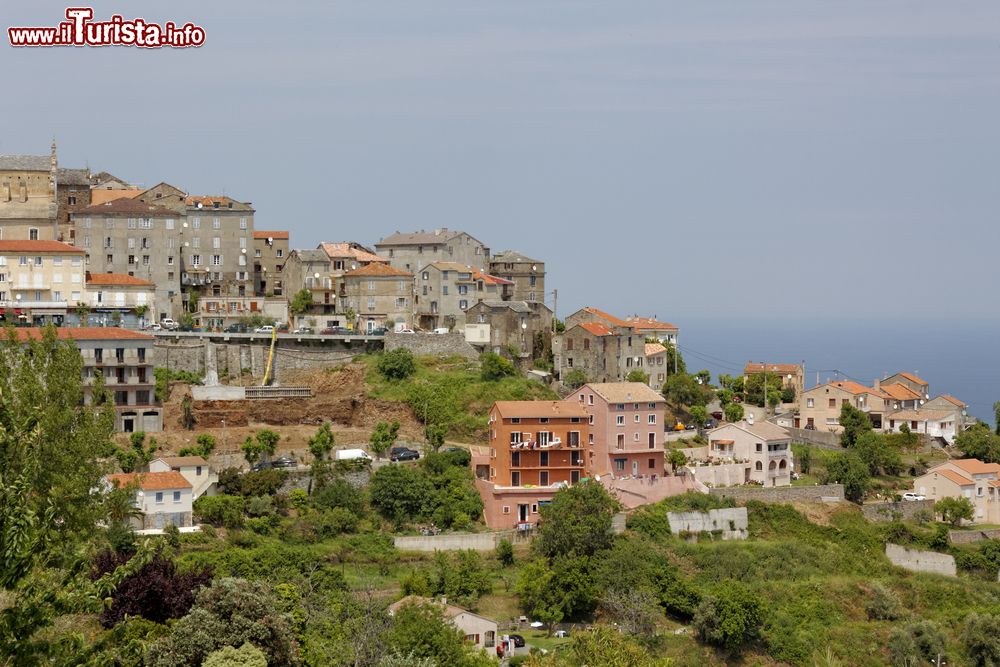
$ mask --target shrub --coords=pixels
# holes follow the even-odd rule
[[[1000,616],[986,614],[972,613],[965,618],[965,629],[963,635],[963,642],[970,661],[973,665],[987,667],[991,667],[1000,664]]]
[[[264,496],[274,496],[287,481],[288,473],[284,470],[271,468],[255,472],[251,471],[239,476],[238,485],[238,491],[227,486],[227,492],[236,493],[245,497]]]
[[[866,603],[865,608],[869,619],[876,620],[895,620],[899,618],[903,615],[903,607],[896,593],[879,582],[875,582],[872,586],[872,595]]]
[[[364,511],[364,494],[342,478],[335,478],[313,493],[313,503],[318,507],[330,509],[337,508],[343,508],[360,517]]]
[[[238,649],[228,646],[209,654],[204,662],[202,667],[268,667],[267,659],[262,651],[249,643],[245,643]]]
[[[486,381],[494,381],[508,376],[512,376],[516,374],[516,369],[513,363],[509,360],[493,352],[487,352],[482,355],[480,359],[481,369],[481,378]]]
[[[764,617],[764,608],[762,600],[748,588],[736,582],[729,582],[720,587],[711,595],[705,597],[697,607],[692,623],[702,640],[725,649],[730,652],[736,653],[746,644],[758,636]]]
[[[936,664],[939,657],[944,661],[946,646],[946,637],[943,631],[936,623],[926,620],[920,620],[903,627],[895,628],[890,636],[888,645],[890,657],[892,664],[906,667],[925,663]]]
[[[501,565],[505,567],[511,567],[515,562],[513,545],[508,539],[502,539],[497,545],[495,551],[496,558]]]
[[[588,378],[585,372],[581,369],[574,369],[568,372],[562,379],[563,383],[568,387],[572,389],[576,389],[582,386],[588,382]]]
[[[376,365],[377,371],[387,379],[393,381],[402,380],[413,375],[416,369],[413,355],[410,350],[403,348],[399,348],[383,353],[379,358]]]
[[[399,524],[409,520],[417,520],[427,515],[431,507],[434,488],[430,480],[418,467],[393,465],[380,468],[372,475],[369,490],[372,507],[387,519]]]
[[[203,496],[195,501],[193,509],[195,514],[205,521],[216,526],[223,526],[227,528],[237,528],[242,526],[243,519],[244,499],[236,496],[220,495],[216,496]]]

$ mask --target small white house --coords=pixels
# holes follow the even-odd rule
[[[135,486],[135,505],[143,514],[136,522],[137,529],[161,529],[170,524],[180,527],[190,526],[192,522],[193,485],[180,473],[172,470],[165,472],[131,473],[112,474],[105,478],[109,485],[120,487]]]
[[[177,456],[175,457],[161,457],[153,460],[149,466],[150,472],[166,472],[173,471],[178,472],[192,484],[193,499],[196,500],[203,495],[215,495],[218,476],[210,467],[207,461],[202,456]]]
[[[961,412],[958,408],[951,410],[928,409],[914,410],[900,410],[889,414],[883,420],[883,424],[888,432],[900,432],[902,425],[906,424],[912,433],[924,434],[932,438],[939,438],[952,445],[958,433],[963,419]]]
[[[419,596],[410,595],[405,597],[389,606],[389,614],[393,615],[402,607],[406,605],[426,605],[431,604],[440,606],[444,615],[464,636],[466,640],[481,649],[490,649],[496,646],[498,630],[498,623],[493,620],[457,606],[448,604],[446,599],[434,600]]]

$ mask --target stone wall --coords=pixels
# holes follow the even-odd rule
[[[509,531],[502,532],[466,533],[447,534],[424,536],[398,536],[394,538],[395,547],[401,551],[431,552],[435,551],[464,550],[487,551],[493,550],[501,539],[508,536]]]
[[[862,505],[861,509],[866,519],[873,522],[888,522],[893,520],[897,517],[904,520],[912,520],[919,511],[926,510],[933,516],[933,508],[934,502],[929,500],[922,501],[905,501]]]
[[[949,540],[954,544],[968,544],[991,539],[1000,539],[1000,529],[989,529],[987,530],[957,530],[949,531]]]
[[[844,488],[842,484],[830,484],[826,485],[776,487],[772,488],[752,487],[736,487],[714,488],[709,489],[710,494],[718,496],[731,497],[738,501],[744,501],[755,500],[765,502],[818,501],[834,500],[839,501],[844,499]]]
[[[808,429],[803,429],[791,427],[784,427],[791,435],[794,442],[800,442],[828,449],[842,449],[840,442],[840,434]]]
[[[269,352],[269,345],[237,342],[217,343],[208,340],[187,338],[179,341],[158,340],[154,347],[155,365],[178,371],[189,371],[204,376],[207,369],[206,365],[207,345],[213,345],[216,369],[220,378],[233,378],[241,376],[246,369],[254,379],[263,379]],[[280,383],[282,371],[318,369],[334,367],[348,363],[356,356],[379,348],[381,343],[376,341],[364,342],[337,341],[319,345],[312,343],[297,344],[289,341],[280,343],[275,349],[273,372],[274,379]]]
[[[385,351],[404,347],[417,356],[425,355],[438,356],[460,356],[470,359],[478,359],[479,355],[475,348],[465,340],[464,332],[453,332],[446,334],[439,334],[417,333],[408,334],[388,333],[385,337]]]
[[[672,535],[691,534],[695,537],[701,533],[715,533],[720,530],[722,540],[746,540],[748,535],[748,516],[746,507],[715,509],[707,512],[690,511],[686,512],[668,512],[667,515]]]
[[[927,551],[911,550],[896,544],[886,543],[886,555],[893,564],[913,572],[923,572],[955,577],[957,573],[955,559],[950,555]]]

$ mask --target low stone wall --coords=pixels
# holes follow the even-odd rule
[[[790,427],[784,427],[792,436],[793,441],[805,443],[811,445],[828,449],[842,449],[840,442],[840,434],[823,431]]]
[[[927,551],[911,550],[896,544],[886,543],[886,555],[893,564],[913,572],[922,572],[952,576],[956,576],[957,572],[955,560],[951,555]]]
[[[399,348],[409,349],[416,356],[428,355],[433,356],[460,356],[470,359],[478,359],[480,353],[465,340],[464,333],[454,332],[446,334],[439,334],[417,333],[408,334],[388,333],[385,337],[385,350],[388,351]]]
[[[423,536],[398,536],[394,538],[395,547],[401,551],[407,551],[426,552],[464,550],[487,551],[493,550],[499,541],[505,537],[509,538],[508,531],[503,532],[464,533]]]
[[[866,519],[872,522],[888,522],[896,519],[911,520],[922,510],[929,511],[933,517],[933,501],[926,500],[922,501],[906,501],[870,504],[863,505],[861,509]]]
[[[718,496],[731,497],[738,501],[744,501],[755,500],[765,502],[818,501],[834,500],[839,501],[844,499],[844,488],[842,484],[828,484],[826,485],[775,487],[771,488],[755,487],[737,487],[709,488],[709,494]]]
[[[685,512],[668,512],[667,516],[672,534],[676,535],[689,534],[696,538],[697,534],[704,533],[715,533],[719,531],[723,540],[746,540],[748,535],[748,516],[746,507],[716,509],[706,512],[691,511]]]
[[[949,531],[949,540],[954,544],[968,544],[993,539],[1000,539],[1000,529],[989,529],[987,530],[957,530]]]

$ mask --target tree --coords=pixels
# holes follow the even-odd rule
[[[259,460],[264,462],[268,461],[275,452],[280,438],[279,434],[269,429],[263,429],[258,431],[252,436],[248,435],[241,448],[248,463],[252,465]]]
[[[883,472],[887,474],[896,474],[902,470],[902,463],[900,452],[889,444],[884,436],[870,431],[860,433],[851,448],[867,466],[871,475],[877,475]]]
[[[183,312],[178,319],[178,324],[182,329],[187,330],[192,329],[195,325],[195,320],[193,314],[189,312]]]
[[[140,431],[129,434],[131,449],[118,449],[115,453],[116,458],[123,471],[129,473],[145,469],[149,464],[158,448],[156,439],[151,437],[148,448],[145,444],[146,434]]]
[[[667,351],[665,362],[665,371],[668,376],[675,374],[686,374],[686,364],[681,353],[675,344],[668,342],[663,343]]]
[[[197,436],[196,442],[196,446],[182,448],[180,451],[180,456],[199,456],[207,458],[214,450],[216,446],[216,440],[211,434],[203,433]]]
[[[587,375],[582,369],[577,368],[568,372],[563,378],[563,383],[571,389],[576,389],[585,384],[589,381]]]
[[[208,655],[202,667],[268,667],[267,659],[264,653],[252,644],[246,642],[238,649],[228,646],[222,648]]]
[[[324,461],[332,450],[335,443],[334,435],[329,422],[325,422],[317,429],[317,433],[308,439],[308,447],[315,460]]]
[[[271,589],[264,583],[231,578],[213,580],[211,587],[203,589],[198,595],[194,606],[189,613],[174,624],[172,633],[149,647],[145,663],[151,667],[197,666],[202,664],[208,655],[226,646],[237,647],[250,642],[264,653],[269,665],[300,665],[298,644],[288,617],[276,611],[279,605]]]
[[[289,312],[293,315],[300,315],[304,313],[309,309],[313,302],[313,296],[311,290],[304,288],[295,293],[289,305]]]
[[[453,665],[457,667],[464,667],[474,665],[474,654],[470,646],[465,644],[463,635],[444,617],[443,609],[440,605],[432,603],[407,603],[394,612],[392,625],[387,637],[389,645],[396,651],[402,654],[408,654],[419,659],[433,659],[437,665]]]
[[[693,376],[685,373],[669,374],[662,388],[663,396],[675,406],[683,406],[706,405],[710,398],[711,390],[706,387],[702,387]]]
[[[934,621],[924,620],[919,620],[902,627],[895,628],[890,636],[888,645],[891,664],[903,667],[928,663],[937,664],[937,660],[941,658],[943,665],[946,657],[946,636],[942,629]]]
[[[386,352],[379,356],[376,366],[377,370],[382,376],[391,381],[397,381],[405,379],[414,374],[416,370],[416,366],[412,352],[405,348],[397,348]]]
[[[934,503],[935,512],[941,516],[943,521],[949,523],[953,526],[959,526],[963,520],[971,521],[974,517],[974,507],[972,503],[969,499],[962,497],[946,497]]]
[[[742,405],[734,402],[727,405],[724,410],[724,415],[727,422],[736,422],[742,420],[744,417],[744,409]]]
[[[867,493],[870,486],[870,476],[868,466],[853,452],[836,454],[828,463],[823,479],[823,484],[834,483],[839,483],[844,485],[845,498],[860,504]]]
[[[382,466],[372,475],[369,487],[369,494],[372,507],[388,520],[401,524],[408,520],[415,520],[425,516],[431,506],[434,488],[429,478],[418,468],[411,466],[394,466]]]
[[[558,491],[550,504],[542,506],[537,538],[533,546],[551,562],[558,557],[576,555],[589,556],[610,546],[612,537],[611,531],[612,517],[618,509],[618,504],[599,482],[586,481]]]
[[[376,427],[370,437],[370,449],[380,459],[393,447],[396,441],[400,427],[400,423],[396,420],[391,423],[383,421],[378,421]]]
[[[507,539],[501,539],[497,544],[495,551],[496,557],[499,563],[504,567],[510,567],[515,563],[513,544]]]
[[[994,412],[995,418],[995,434],[1000,436],[1000,401],[996,401],[993,405]]]
[[[729,404],[733,402],[734,393],[731,389],[727,388],[723,388],[716,392],[716,395],[722,408],[725,409]]]
[[[493,352],[487,352],[480,357],[481,369],[481,378],[486,381],[495,381],[507,376],[512,376],[516,374],[516,369],[513,363],[509,360]]]
[[[657,598],[651,591],[644,589],[629,589],[613,588],[606,591],[600,602],[600,607],[607,616],[612,619],[628,634],[633,636],[638,635],[651,636],[655,631],[657,621],[662,615]]]
[[[707,409],[703,406],[697,405],[691,407],[689,411],[693,422],[698,428],[704,427],[707,417]]]
[[[763,601],[747,587],[735,581],[729,581],[718,588],[712,595],[706,596],[698,606],[692,623],[702,640],[723,648],[732,653],[738,652],[744,645],[757,637],[764,619],[764,608]]]
[[[640,369],[634,369],[627,374],[625,378],[625,382],[635,382],[644,384],[648,384],[649,380],[649,375]]]
[[[854,445],[858,437],[863,433],[872,432],[872,425],[870,420],[868,414],[852,406],[848,403],[842,403],[839,422],[843,429],[839,439],[843,447],[850,447]]]
[[[445,442],[445,438],[447,433],[447,427],[439,424],[426,425],[425,434],[428,446],[433,452],[438,452]]]
[[[672,471],[676,474],[679,468],[683,466],[687,463],[687,456],[679,449],[670,449],[667,458],[667,462],[672,466]]]
[[[1000,664],[1000,616],[987,614],[971,613],[965,618],[964,625],[963,642],[969,659],[972,665],[979,667],[993,667]]]
[[[169,619],[180,618],[189,612],[201,587],[210,585],[213,573],[209,567],[180,573],[172,560],[158,553],[135,573],[125,578],[116,589],[111,598],[111,605],[102,612],[99,619],[102,626],[109,629],[129,616],[140,616],[154,622],[164,623]],[[115,570],[129,561],[134,555],[105,551],[96,557],[92,578],[96,579]]]
[[[564,615],[562,597],[553,582],[554,576],[552,571],[544,561],[535,561],[524,566],[519,577],[516,590],[522,611],[531,618],[546,624],[549,628],[562,620]]]
[[[193,413],[193,399],[189,395],[182,398],[182,413],[181,422],[183,427],[188,430],[193,430],[197,422],[197,420]]]
[[[977,422],[970,428],[958,434],[955,440],[955,447],[964,453],[967,458],[976,458],[986,462],[1000,462],[1000,436],[992,432],[984,422]]]

